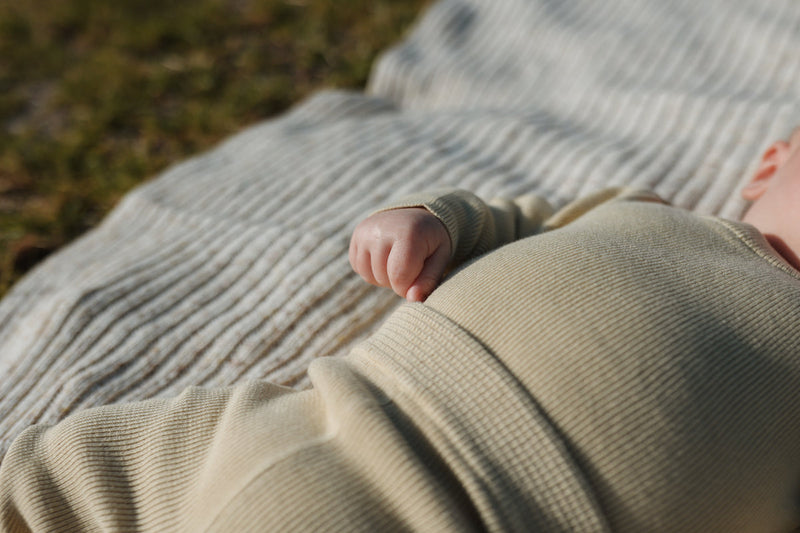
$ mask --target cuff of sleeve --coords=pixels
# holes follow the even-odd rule
[[[451,239],[451,261],[459,261],[469,256],[477,241],[483,227],[492,221],[488,207],[480,198],[469,192],[457,189],[441,189],[404,197],[372,213],[372,214],[397,208],[421,207],[426,209],[443,222]]]

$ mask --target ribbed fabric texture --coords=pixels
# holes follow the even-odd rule
[[[404,43],[386,53],[376,65],[366,93],[323,92],[282,117],[248,129],[208,153],[178,165],[128,195],[100,227],[42,264],[0,303],[0,454],[23,428],[37,422],[53,422],[82,407],[147,398],[174,396],[189,385],[223,386],[258,377],[303,388],[308,385],[305,369],[315,357],[342,354],[376,327],[399,302],[391,293],[366,286],[351,272],[345,255],[350,231],[362,215],[409,192],[456,185],[488,197],[538,192],[557,205],[601,187],[623,184],[651,188],[678,206],[736,217],[742,208],[735,191],[754,167],[757,153],[798,122],[797,96],[800,90],[800,4],[793,0],[649,0],[634,2],[627,0],[443,0],[434,4]]]
[[[754,227],[696,215],[655,202],[634,201],[640,194],[611,191],[568,207],[577,220],[559,227],[564,210],[544,223],[556,229],[501,247],[458,270],[426,299],[426,304],[459,325],[500,361],[532,398],[557,430],[594,492],[613,531],[708,532],[795,531],[800,525],[800,503],[797,498],[800,469],[800,329],[800,274],[771,249]],[[503,403],[494,403],[497,425],[473,433],[501,432]],[[489,401],[476,391],[473,417],[482,418],[475,404]],[[449,369],[428,370],[434,381]],[[561,494],[556,488],[544,491],[545,495]],[[510,414],[522,411],[509,405]]]
[[[573,222],[506,245],[461,267],[422,304],[404,304],[347,357],[316,359],[309,368],[313,389],[299,391],[259,382],[222,389],[189,388],[178,398],[82,410],[50,429],[39,425],[22,432],[0,466],[0,528],[4,531],[262,531],[579,532],[747,533],[793,531],[799,526],[800,418],[800,275],[785,263],[753,227],[696,215],[619,191],[569,206]],[[469,195],[449,194],[439,205],[467,202],[477,206]],[[459,225],[468,242],[486,225]],[[564,218],[561,211],[544,223]]]

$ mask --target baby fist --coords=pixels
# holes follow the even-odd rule
[[[449,263],[451,251],[450,237],[443,223],[436,217],[424,208],[400,208],[377,213],[364,220],[355,228],[350,242],[349,257],[351,267],[369,283],[388,288],[410,301],[424,301],[437,285]]]

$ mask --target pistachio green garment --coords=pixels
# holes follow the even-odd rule
[[[485,204],[469,193],[455,191],[412,199],[397,205],[425,205],[445,222],[453,241],[455,263],[513,241],[457,269],[424,304],[405,304],[346,359],[316,359],[309,371],[315,388],[301,393],[259,382],[218,390],[190,389],[178,398],[86,410],[51,428],[33,427],[19,437],[0,466],[0,518],[3,530],[298,531],[787,531],[798,525],[800,486],[800,278],[752,227],[695,215],[660,204],[651,194],[610,190],[551,215],[547,205],[531,197]]]

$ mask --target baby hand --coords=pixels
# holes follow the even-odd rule
[[[451,250],[450,238],[445,226],[440,220],[424,208],[400,208],[377,213],[360,222],[352,234],[349,251],[349,258],[352,268],[369,283],[384,287],[390,287],[399,295],[410,301],[424,301],[437,285],[449,263]]]

